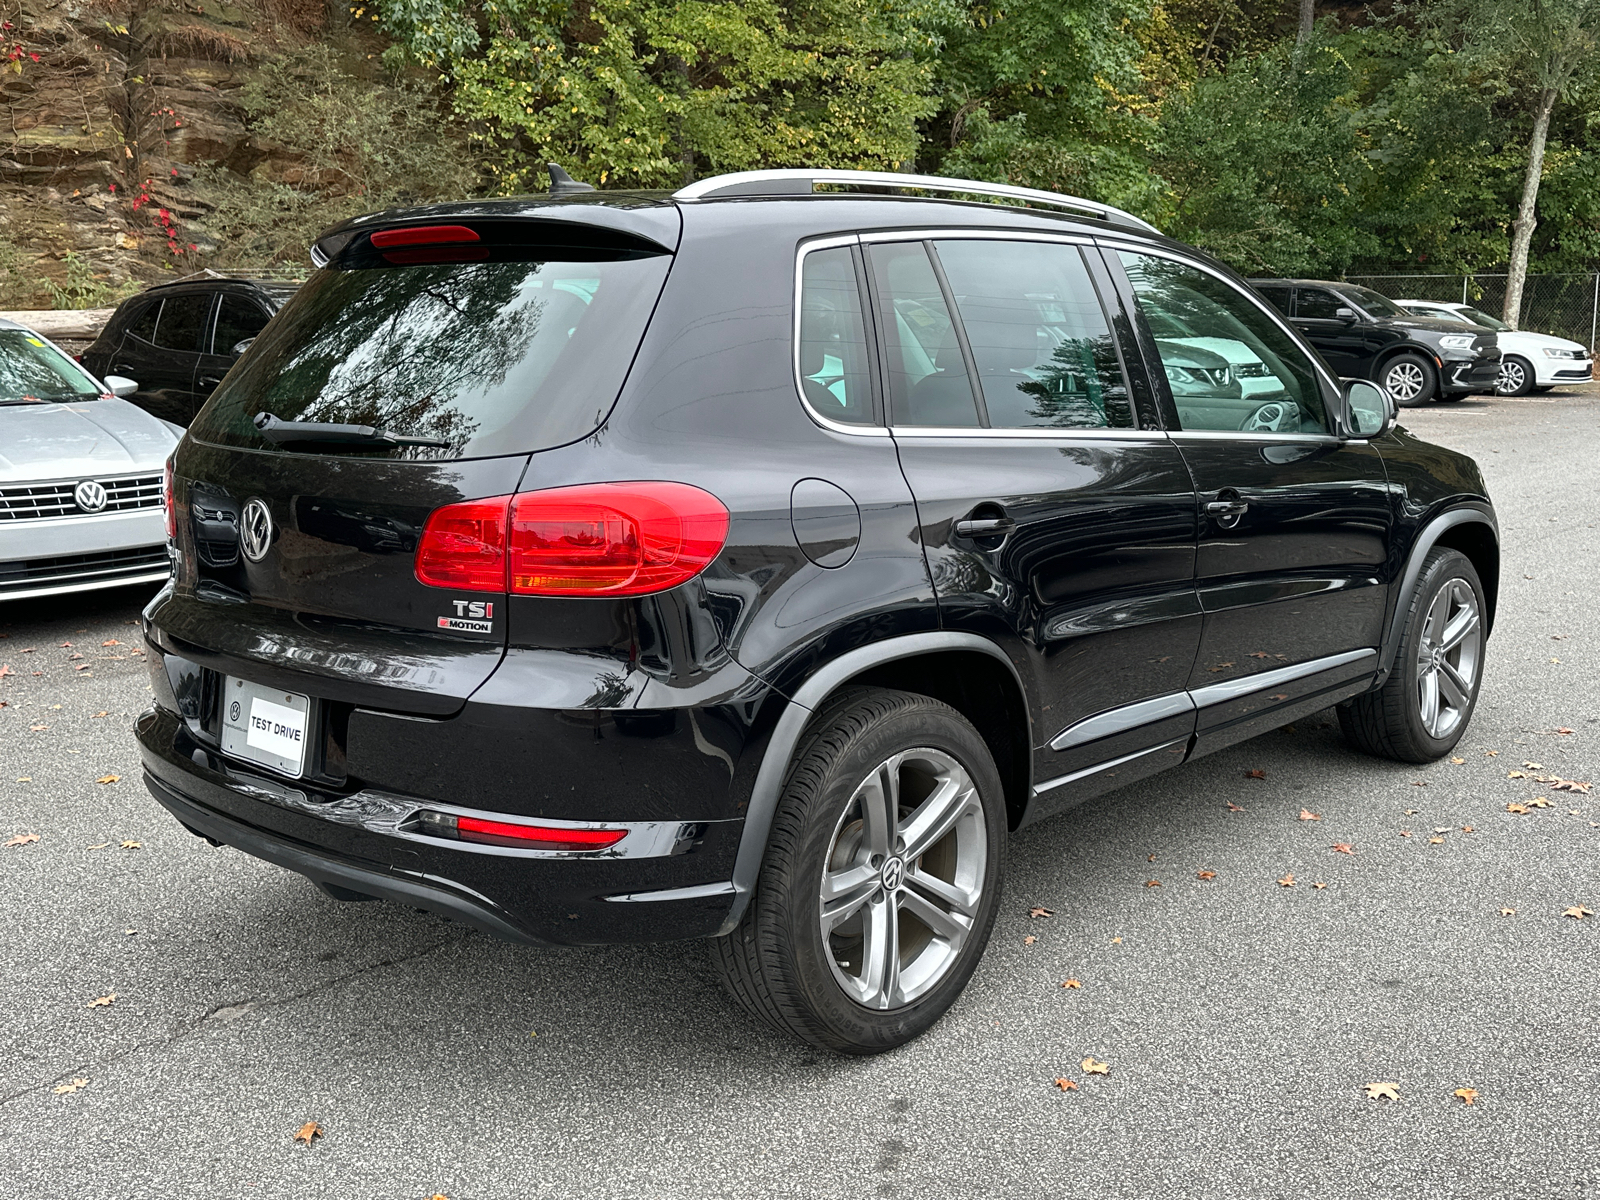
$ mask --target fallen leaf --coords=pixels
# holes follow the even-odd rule
[[[114,1002],[117,994],[113,992],[90,1001],[85,1007],[89,1009],[111,1006]]]
[[[1526,778],[1526,772],[1514,770],[1512,771],[1508,771],[1507,776],[1508,779],[1513,779]]]
[[[1499,751],[1495,750],[1489,750],[1485,751],[1485,757],[1494,757],[1498,756]]]
[[[1551,657],[1549,661],[1553,665],[1561,665],[1561,660],[1555,657]]]
[[[1523,767],[1530,770],[1542,770],[1543,768],[1542,764],[1537,762],[1525,761]]]
[[[1444,838],[1435,836],[1428,839],[1428,844],[1442,844],[1445,840]]]
[[[1593,916],[1593,912],[1581,904],[1576,906],[1565,909],[1562,915],[1575,919],[1583,919],[1584,917]]]
[[[7,665],[0,665],[0,678],[14,675],[16,673]]]
[[[107,785],[120,781],[120,776],[115,774],[107,774],[97,779],[96,782],[102,785]]]
[[[1527,814],[1532,811],[1527,805],[1516,803],[1508,803],[1505,810],[1514,814]]]
[[[1465,759],[1461,757],[1452,757],[1449,761],[1455,765],[1464,765]]]
[[[1250,652],[1249,657],[1260,659],[1265,659],[1272,656],[1267,652],[1259,652]]]
[[[1080,989],[1082,985],[1080,981],[1075,978],[1070,978],[1059,985],[1065,989]]]
[[[1550,807],[1550,801],[1545,797],[1535,797],[1527,803],[1536,808],[1546,808]]]
[[[1428,786],[1427,782],[1422,780],[1412,781],[1412,786],[1423,787]]]
[[[38,834],[29,833],[14,836],[4,842],[4,846],[8,848],[20,846],[38,842],[40,838]]]
[[[1243,806],[1238,805],[1231,801],[1227,803],[1227,810],[1231,812],[1240,812],[1244,811]]]
[[[1410,838],[1412,835],[1411,831],[1407,830],[1401,830],[1398,836]]]
[[[1122,944],[1123,940],[1122,936],[1116,936],[1111,939],[1111,944]]]
[[[1592,785],[1588,782],[1582,782],[1570,780],[1558,779],[1551,783],[1551,790],[1566,791],[1588,794]]]
[[[1416,809],[1404,809],[1405,815],[1415,815],[1420,811]]]
[[[58,1095],[72,1094],[86,1086],[89,1081],[85,1078],[75,1078],[52,1089],[53,1094]]]
[[[27,783],[32,782],[32,777],[22,776],[24,777],[17,777],[16,782],[21,783]]]
[[[1320,814],[1314,813],[1302,807],[1298,819],[1301,821],[1319,821],[1322,819]]]
[[[1286,888],[1295,886],[1294,874],[1290,873],[1276,880],[1279,885]]]
[[[92,844],[87,847],[88,849],[95,850],[107,847],[111,844],[108,842],[103,842],[105,843]]]
[[[1248,779],[1259,780],[1263,780],[1267,777],[1265,771],[1261,769],[1254,769],[1244,773],[1244,777]]]
[[[1203,881],[1208,881],[1216,878],[1217,872],[1210,870],[1201,870],[1196,873],[1196,877]]]
[[[1507,907],[1502,907],[1500,910],[1500,915],[1505,916],[1515,915],[1517,911],[1515,908]]]
[[[1053,1081],[1053,1085],[1064,1091],[1078,1090],[1078,1085],[1072,1080],[1065,1078],[1057,1078]]]
[[[1097,1060],[1092,1056],[1087,1056],[1079,1064],[1087,1074],[1109,1075],[1109,1063]]]
[[[1575,816],[1581,815],[1581,810],[1577,809],[1568,810],[1568,814]]]
[[[44,731],[50,728],[47,724],[34,724],[29,727],[31,731]]]
[[[1147,855],[1147,862],[1153,862],[1156,860],[1156,856],[1153,854]]]
[[[1318,881],[1313,883],[1313,888],[1317,890],[1322,890],[1326,889],[1328,885],[1324,882]]]
[[[1054,915],[1052,910],[1043,907],[1035,906],[1030,909],[1029,914],[1030,919],[1048,918]]]
[[[1162,886],[1159,880],[1147,880],[1144,886],[1147,888],[1153,888]]]
[[[1365,1085],[1367,1098],[1375,1099],[1380,1098],[1398,1100],[1399,1096],[1397,1089],[1398,1085],[1392,1082],[1372,1082]]]
[[[128,850],[142,849],[142,842],[131,840],[123,840],[120,844],[120,848]]]
[[[1027,935],[1024,939],[1024,945],[1032,945],[1037,941],[1037,937],[1033,935]]]
[[[1276,701],[1285,701],[1290,697],[1286,694],[1275,694],[1269,698]]]
[[[294,1142],[302,1142],[309,1147],[314,1139],[322,1137],[324,1133],[323,1128],[317,1123],[313,1121],[307,1121],[298,1129],[293,1138]]]
[[[1471,833],[1475,831],[1475,827],[1468,825],[1463,825],[1460,830],[1464,833]]]
[[[122,645],[123,643],[116,639],[109,639],[101,642],[101,646],[105,647]]]
[[[1337,852],[1353,855],[1353,845],[1349,843],[1339,842],[1331,844],[1331,848]]]
[[[1469,1087],[1463,1087],[1455,1090],[1452,1094],[1455,1097],[1461,1099],[1466,1106],[1472,1106],[1477,1098],[1479,1093],[1474,1089]]]

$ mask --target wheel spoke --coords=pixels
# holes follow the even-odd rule
[[[868,780],[863,783],[858,793],[864,824],[864,842],[869,854],[885,857],[891,852],[898,818],[900,757],[896,756],[881,765]]]
[[[1425,625],[1425,635],[1430,646],[1439,646],[1448,618],[1449,606],[1448,592],[1441,592],[1434,600],[1428,613]]]
[[[1457,709],[1464,710],[1469,702],[1471,689],[1468,683],[1454,666],[1446,661],[1441,663],[1440,670],[1435,674],[1445,698],[1451,706]]]
[[[1456,617],[1447,624],[1441,636],[1440,649],[1447,652],[1454,649],[1478,627],[1479,621],[1476,609],[1469,607],[1463,607]]]
[[[872,1008],[887,1008],[892,1006],[899,989],[899,950],[898,907],[892,895],[886,895],[881,901],[870,906],[864,925],[864,961],[860,978],[864,986],[863,1003]]]
[[[879,870],[868,863],[860,864],[824,874],[821,896],[823,910],[822,919],[825,935],[856,912],[877,890],[880,884]]]
[[[961,916],[971,918],[977,910],[978,898],[974,893],[919,869],[914,869],[908,872],[906,879],[906,889],[915,891],[921,899],[932,899],[941,903],[950,911]]]
[[[903,910],[924,924],[937,937],[948,943],[952,949],[958,949],[965,939],[969,926],[957,916],[942,909],[931,903],[914,890],[906,889],[899,893],[898,899]]]
[[[1420,675],[1419,682],[1420,716],[1423,724],[1432,734],[1436,728],[1438,715],[1439,697],[1438,670],[1429,668]]]
[[[976,800],[976,791],[963,772],[959,777],[952,776],[942,779],[933,792],[900,826],[900,836],[904,843],[904,854],[909,859],[916,859],[941,840]]]

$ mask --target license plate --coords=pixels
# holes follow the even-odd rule
[[[265,766],[286,775],[298,777],[303,773],[309,730],[310,701],[307,696],[279,691],[235,677],[226,677],[222,705],[222,748],[224,753]]]

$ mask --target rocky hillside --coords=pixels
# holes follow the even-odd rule
[[[377,49],[343,4],[330,11],[314,0],[0,0],[0,229],[0,308],[88,305],[207,263],[217,248],[207,228],[205,164],[220,164],[233,178],[291,179],[302,156],[250,132],[239,99],[241,90],[262,67],[317,40],[356,62],[369,60]]]

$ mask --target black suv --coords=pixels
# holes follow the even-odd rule
[[[128,400],[160,418],[186,427],[247,345],[296,291],[296,284],[251,279],[229,279],[206,272],[202,278],[191,278],[152,288],[123,302],[80,361],[100,379],[109,374],[131,377],[140,384]]]
[[[1456,401],[1471,393],[1494,393],[1498,380],[1501,355],[1495,334],[1463,321],[1449,321],[1415,316],[1372,289],[1348,283],[1311,280],[1252,279],[1253,286],[1294,324],[1334,371],[1343,376],[1367,379],[1381,384],[1401,407],[1418,407],[1433,400]]]
[[[170,464],[175,576],[145,611],[156,701],[136,722],[149,789],[192,832],[302,873],[338,899],[388,898],[527,943],[589,943],[705,938],[733,996],[772,1024],[842,1053],[879,1052],[926,1030],[966,985],[990,936],[1012,833],[1074,804],[1335,704],[1358,747],[1411,762],[1446,755],[1465,731],[1478,693],[1500,566],[1495,516],[1473,461],[1407,435],[1379,387],[1333,377],[1301,337],[1229,270],[1114,209],[1051,194],[911,176],[790,171],[715,177],[673,194],[599,194],[465,203],[363,216],[321,236],[318,271],[237,364],[189,429]]]

